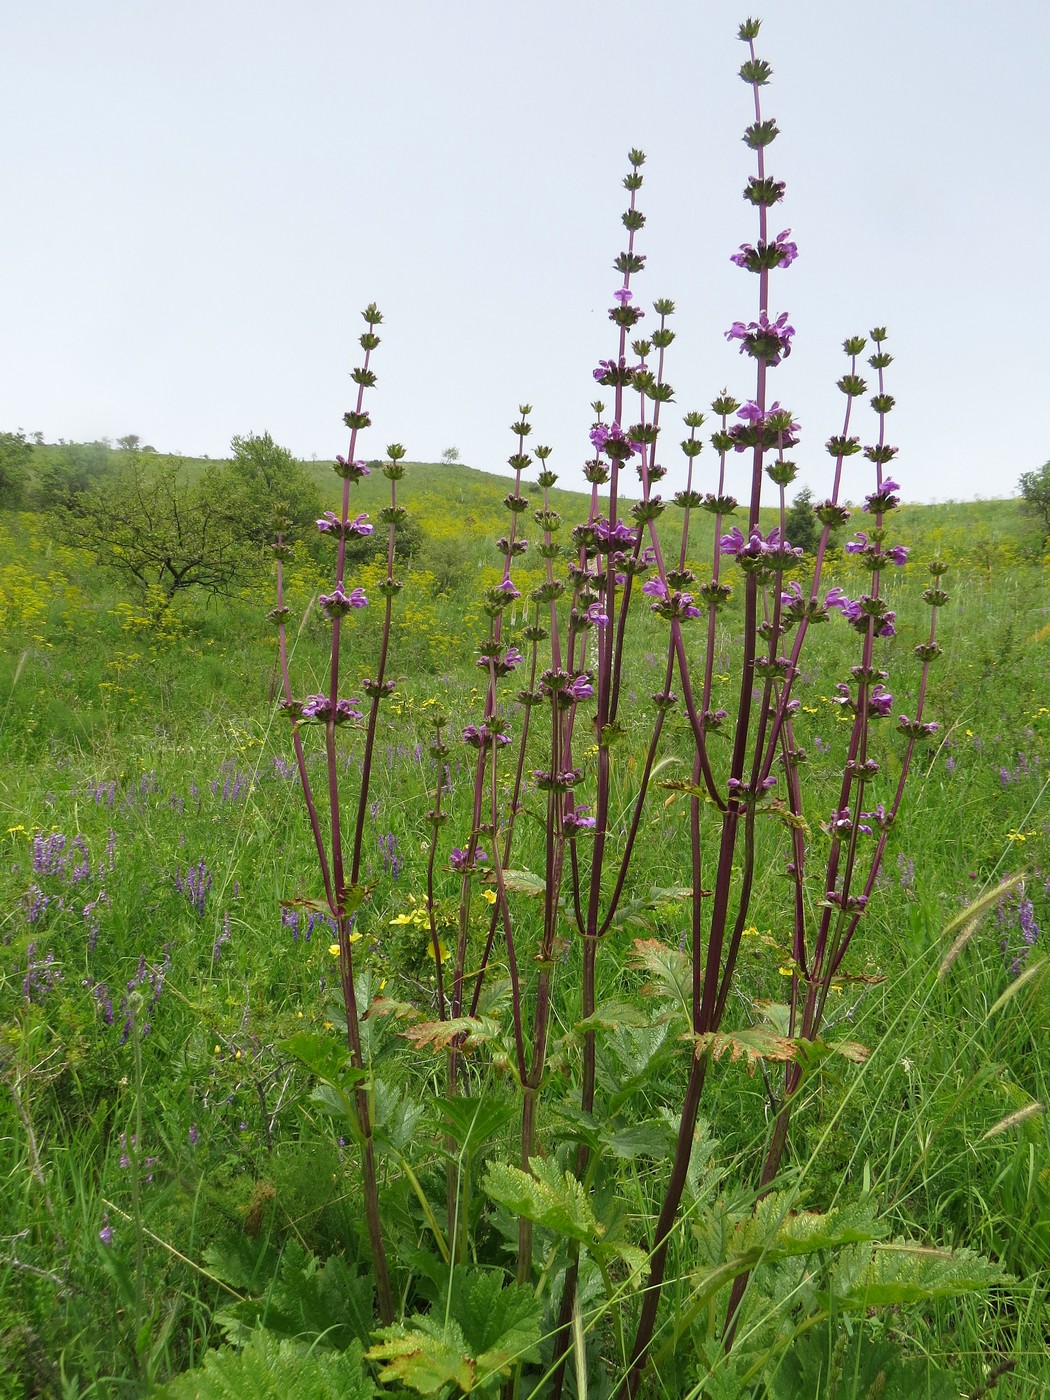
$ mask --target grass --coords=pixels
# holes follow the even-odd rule
[[[287,902],[320,894],[285,724],[276,715],[268,581],[211,607],[189,599],[161,619],[49,535],[40,516],[0,516],[0,888],[0,1170],[5,1187],[0,1204],[0,1395],[137,1396],[194,1365],[232,1329],[259,1285],[306,1252],[359,1276],[367,1266],[350,1135],[284,1046],[304,1030],[339,1043],[338,979],[325,920]],[[830,1368],[853,1395],[882,1344],[952,1373],[959,1394],[1029,1397],[1049,1388],[1050,1144],[1045,1056],[1050,990],[1040,971],[1050,900],[1047,805],[1050,627],[1044,563],[1026,558],[1012,502],[902,510],[900,528],[920,560],[939,550],[953,564],[930,710],[943,726],[910,787],[852,972],[838,991],[837,1032],[872,1049],[864,1065],[832,1064],[813,1079],[796,1115],[784,1183],[803,1210],[875,1209],[888,1235],[974,1252],[1000,1264],[1011,1280],[968,1295],[946,1292],[855,1324],[864,1352],[791,1261],[767,1267],[734,1358],[756,1395],[795,1395]],[[466,580],[488,582],[506,482],[454,466],[411,468],[401,498],[421,519],[428,543],[398,603],[397,697],[385,712],[368,823],[370,898],[357,925],[372,990],[429,1009],[435,969],[411,912],[424,897],[433,710],[462,716],[476,696]],[[714,1267],[750,1209],[754,1157],[766,1133],[763,1077],[722,1061],[711,1076],[662,1333],[664,1394],[699,1394],[702,1366],[732,1395],[717,1344],[717,1304],[691,1309],[703,1260]],[[384,1216],[402,1243],[398,1278],[411,1312],[437,1296],[428,1275],[444,1219],[443,1120],[434,1104],[438,1059],[407,1044],[391,1019],[368,1020],[384,1149]],[[625,1024],[607,1034],[599,1071],[615,1144],[591,1184],[603,1220],[632,1242],[659,1200],[669,1113],[684,1074],[680,1047],[666,1028]],[[680,882],[688,845],[681,801],[672,792],[651,805],[631,924],[614,933],[598,999],[643,1006],[629,953],[635,936],[677,945],[685,921],[681,902],[649,893]],[[842,628],[815,629],[800,690],[799,735],[829,796],[843,739],[830,692],[848,653]],[[776,841],[764,832],[737,1024],[784,995]],[[323,673],[329,632],[306,607],[325,576],[305,552],[290,565],[290,604],[308,615],[295,643],[302,690]],[[497,1123],[488,1147],[464,1168],[480,1264],[501,1265],[510,1220],[477,1186],[485,1156],[506,1138]],[[617,1334],[595,1270],[580,1283],[590,1354],[616,1363]],[[994,901],[943,974],[957,912],[1010,875],[1025,880]],[[572,1077],[575,947],[558,975],[563,1017],[553,1071]],[[627,683],[643,698],[658,684],[656,622],[633,645]],[[453,745],[448,844],[469,826],[470,765]],[[472,1061],[475,1088],[494,1104],[510,1099],[498,1044]],[[627,812],[645,719],[641,697],[614,770]],[[350,618],[350,678],[367,673],[374,616]],[[718,673],[732,686],[736,614],[725,611]],[[357,1331],[348,1282],[339,1345],[369,1341],[367,1318]],[[895,581],[905,622],[922,573],[909,564]],[[438,903],[454,919],[459,879],[439,865]],[[518,860],[543,868],[533,824],[525,820]],[[552,1151],[573,1134],[554,1114],[543,1124]],[[1044,934],[1028,949],[1023,940],[1022,900]],[[478,900],[470,937],[482,940],[489,909]],[[901,630],[895,674],[918,639]],[[841,1248],[812,1269],[847,1268]],[[556,506],[572,521],[580,505],[566,492]],[[348,733],[341,761],[354,773],[354,736]],[[847,560],[829,582],[849,582]]]

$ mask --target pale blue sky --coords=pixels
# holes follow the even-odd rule
[[[722,331],[754,314],[756,279],[729,264],[729,253],[756,234],[753,211],[738,196],[754,165],[739,136],[750,117],[749,92],[735,74],[745,51],[734,35],[747,10],[726,0],[535,0],[516,6],[497,0],[280,0],[7,0],[0,7],[3,215],[0,219],[0,427],[78,439],[137,432],[161,449],[223,456],[232,434],[267,430],[302,457],[344,452],[361,308],[374,298],[386,316],[365,456],[399,439],[414,459],[435,459],[452,444],[470,466],[500,472],[513,445],[507,428],[524,400],[565,484],[576,485],[587,452],[593,365],[616,346],[606,311],[616,284],[626,150],[646,150],[640,300],[671,295],[680,309],[666,376],[676,388],[675,415],[706,406],[723,386],[746,398],[754,378]],[[880,322],[889,326],[899,479],[908,499],[1009,495],[1020,473],[1050,458],[1041,340],[1050,321],[1044,251],[1050,207],[1045,155],[1050,18],[1047,0],[864,0],[768,0],[759,49],[776,70],[764,104],[784,132],[770,150],[770,170],[789,186],[774,229],[791,225],[801,256],[776,282],[770,310],[788,310],[797,331],[794,354],[774,376],[775,393],[802,422],[802,477],[821,491],[828,461],[820,445],[840,424],[841,339]],[[679,484],[680,454],[670,451],[671,488]]]

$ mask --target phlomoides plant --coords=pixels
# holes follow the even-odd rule
[[[284,698],[325,894],[320,903],[337,928],[349,1067],[340,1080],[359,1149],[366,1225],[382,1331],[371,1354],[385,1378],[433,1390],[446,1381],[466,1390],[502,1375],[524,1385],[521,1362],[536,1359],[539,1332],[519,1319],[516,1348],[491,1349],[463,1373],[464,1337],[396,1315],[396,1276],[381,1207],[372,1080],[361,1015],[385,1012],[409,1018],[408,1041],[443,1053],[447,1178],[444,1226],[404,1152],[390,1169],[410,1176],[444,1263],[454,1274],[478,1255],[469,1238],[463,1167],[478,1088],[499,1068],[514,1090],[520,1132],[514,1162],[491,1157],[482,1185],[490,1200],[518,1217],[514,1296],[528,1299],[555,1278],[547,1359],[531,1393],[561,1395],[570,1355],[579,1367],[581,1260],[595,1262],[607,1286],[606,1312],[619,1349],[619,1396],[637,1395],[653,1353],[669,1255],[687,1185],[705,1085],[727,1058],[761,1066],[771,1101],[768,1140],[752,1186],[756,1221],[769,1216],[802,1086],[829,1053],[862,1061],[864,1047],[826,1035],[827,1005],[860,938],[916,747],[938,729],[924,714],[944,568],[930,564],[928,637],[916,648],[909,714],[894,700],[885,658],[896,629],[887,579],[909,556],[892,529],[899,498],[886,422],[893,407],[885,329],[845,340],[844,418],[829,441],[830,491],[814,508],[820,538],[811,561],[786,537],[785,520],[801,426],[772,390],[773,372],[792,353],[795,334],[779,290],[799,250],[777,212],[786,188],[766,166],[778,125],[761,108],[771,69],[755,52],[757,21],[739,28],[748,55],[740,70],[755,105],[744,139],[757,162],[744,191],[758,234],[730,258],[757,293],[757,305],[724,333],[754,371],[746,398],[722,391],[711,406],[712,467],[701,469],[703,413],[685,414],[685,488],[663,499],[673,301],[640,305],[643,152],[629,152],[625,247],[615,259],[611,353],[593,371],[609,402],[594,402],[587,518],[567,528],[551,503],[551,448],[529,448],[531,406],[519,406],[499,580],[483,591],[477,661],[484,678],[481,709],[464,724],[436,717],[424,915],[436,983],[430,1007],[364,1000],[354,953],[370,895],[361,867],[380,709],[395,691],[387,666],[396,594],[394,540],[404,448],[388,447],[389,503],[377,517],[388,539],[378,659],[359,700],[343,698],[347,615],[370,601],[345,575],[346,541],[375,527],[351,506],[352,489],[370,470],[358,456],[381,314],[369,305],[346,456],[336,458],[342,504],[317,522],[336,549],[333,587],[316,602],[331,626],[331,664],[323,691],[297,700],[292,688],[279,540],[276,620]],[[600,1072],[602,1035],[628,1011],[600,1000],[602,958],[648,897],[689,911],[682,941],[638,940],[633,961],[658,990],[679,989],[680,1009],[658,999],[662,1018],[681,1032],[687,1061],[655,1217],[605,1233],[588,1205],[603,1180],[597,1126],[611,1110]],[[833,808],[820,810],[807,787],[796,688],[811,627],[848,627],[854,655],[833,696],[846,740]],[[735,995],[760,856],[783,875],[780,926],[790,931],[785,1003],[761,1011]],[[687,863],[647,897],[631,880],[655,796],[687,814]],[[661,681],[649,702],[646,738],[626,783],[621,758],[640,706],[626,678],[631,630],[657,628]],[[826,583],[829,537],[846,526],[861,471],[862,517],[845,547],[866,580],[856,597]],[[765,1255],[744,1249],[716,1281],[725,1288],[720,1344],[731,1349],[752,1267]],[[471,757],[470,809],[455,801],[448,761],[455,743]],[[355,745],[360,775],[348,803],[342,793],[346,736]],[[726,626],[736,629],[732,696],[720,668]],[[315,733],[324,747],[324,779],[317,789],[304,746]],[[457,917],[439,919],[439,888],[458,884]],[[853,429],[864,398],[875,415],[867,446]],[[526,589],[519,588],[526,550],[539,560]],[[713,525],[713,548],[696,544],[705,514]],[[557,1237],[537,1259],[536,1227]],[[526,497],[525,474],[535,467],[538,500]],[[316,1050],[293,1046],[322,1077]]]

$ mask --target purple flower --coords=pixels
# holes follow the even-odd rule
[[[303,719],[326,720],[330,714],[331,708],[329,697],[323,694],[309,695],[302,706],[301,712]],[[360,702],[355,699],[339,699],[336,704],[335,723],[340,724],[350,720],[359,720],[363,717],[361,709],[356,708]]]
[[[776,365],[791,354],[791,342],[796,329],[788,323],[786,312],[771,322],[763,310],[758,320],[749,323],[735,322],[725,334],[727,340],[741,340],[740,353],[746,352],[770,365]]]
[[[378,838],[378,845],[382,855],[384,870],[396,882],[400,875],[403,864],[403,858],[397,851],[398,842],[396,837],[392,832]]]
[[[483,723],[479,726],[467,724],[462,731],[462,737],[465,742],[479,749],[484,748],[495,742],[499,747],[511,743],[510,736],[492,728],[487,723]]]
[[[565,693],[571,696],[573,700],[577,702],[591,698],[594,693],[592,684],[586,674],[581,673],[574,677],[567,687]]]
[[[651,610],[659,616],[669,619],[677,618],[685,620],[701,616],[700,609],[695,606],[694,597],[689,593],[669,590],[668,585],[658,576],[647,581],[642,588],[642,592],[656,600],[651,606]]]
[[[457,847],[453,847],[449,858],[450,867],[459,873],[464,873],[471,870],[478,864],[488,863],[488,856],[480,846],[475,848],[473,859],[470,858],[468,851]]]
[[[631,550],[638,539],[635,529],[620,521],[613,524],[603,518],[598,518],[592,523],[595,543],[600,553],[609,553],[616,550]]]
[[[178,869],[172,878],[176,890],[184,894],[199,917],[204,915],[206,898],[212,887],[213,877],[203,858],[197,864],[188,866],[184,872]]]
[[[631,456],[642,452],[642,445],[627,438],[618,423],[614,422],[610,425],[598,424],[588,434],[597,453],[605,452],[610,456],[619,460],[625,460]]]
[[[789,239],[791,228],[779,232],[772,242],[761,241],[755,246],[746,243],[741,245],[738,253],[731,255],[730,260],[739,267],[757,272],[764,267],[770,268],[778,266],[786,269],[797,257],[797,245]]]
[[[341,518],[330,510],[323,513],[323,517],[316,521],[317,528],[322,533],[332,534],[336,536],[351,535],[367,536],[373,533],[374,527],[368,521],[367,515],[363,513],[359,514],[352,520],[348,520],[344,528]]]
[[[783,568],[793,564],[803,557],[804,551],[799,547],[794,547],[781,534],[779,527],[775,527],[765,539],[757,527],[751,530],[749,537],[746,541],[739,527],[735,527],[720,538],[719,545],[721,554],[735,557],[745,568],[764,564],[771,568]]]
[[[321,594],[318,598],[319,607],[329,620],[344,616],[352,609],[359,609],[368,605],[368,600],[362,588],[355,586],[348,595],[342,584],[337,584],[332,593],[327,595]]]
[[[737,412],[737,416],[744,421],[730,428],[730,434],[737,452],[760,444],[764,447],[789,448],[797,443],[801,427],[776,400],[764,414],[755,401],[748,401]]]
[[[113,1229],[109,1222],[108,1212],[104,1212],[102,1218],[102,1226],[98,1233],[98,1238],[103,1245],[107,1248],[111,1247],[113,1239]]]
[[[518,647],[508,647],[501,657],[498,653],[494,656],[483,655],[475,663],[478,667],[487,670],[491,666],[498,678],[510,674],[524,661],[524,657]]]
[[[596,826],[596,821],[594,817],[583,815],[590,808],[582,806],[565,812],[563,818],[563,830],[566,837],[570,838],[576,836],[580,831],[593,830]]]
[[[870,692],[868,700],[868,714],[884,717],[891,713],[893,697],[881,683],[877,683]]]
[[[633,296],[630,290],[625,286],[616,290],[613,294],[614,300],[616,300],[620,306],[626,306],[632,301]]]
[[[199,1131],[196,1124],[191,1124],[188,1130],[188,1142],[191,1147],[196,1147],[199,1142]]]

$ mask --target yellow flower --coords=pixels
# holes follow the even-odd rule
[[[494,905],[497,900],[497,892],[492,889],[485,889],[481,892],[481,896],[489,905]]]
[[[329,945],[328,950],[329,954],[333,957],[338,957],[340,953],[339,943],[335,942]]]
[[[442,963],[449,957],[449,950],[443,940],[438,939],[438,948],[440,959]],[[431,938],[427,943],[427,955],[431,960],[435,960],[435,954],[433,941]]]

